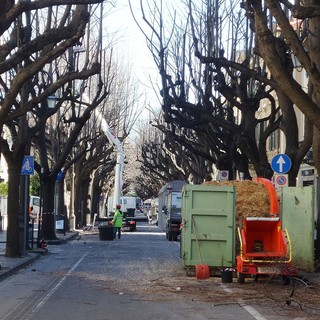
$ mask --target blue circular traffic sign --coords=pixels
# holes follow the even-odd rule
[[[274,172],[279,174],[283,174],[288,172],[290,170],[291,166],[291,159],[285,154],[279,154],[275,156],[274,156],[271,162],[271,166]]]
[[[228,177],[228,171],[221,171],[221,177],[226,178]]]
[[[57,175],[56,177],[56,181],[61,182],[64,178],[64,173],[60,170]]]

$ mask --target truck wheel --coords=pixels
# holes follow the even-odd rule
[[[240,283],[245,283],[245,275],[243,273],[237,272],[237,282]]]
[[[172,232],[168,232],[168,240],[171,241],[173,240],[173,237]]]
[[[177,241],[178,235],[177,234],[173,234],[172,239],[174,240],[172,241]]]

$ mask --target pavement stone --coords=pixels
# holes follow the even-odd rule
[[[51,240],[47,241],[48,247],[46,248],[35,248],[28,250],[25,256],[17,258],[11,258],[5,257],[5,251],[6,231],[0,231],[0,281],[1,281],[9,277],[13,274],[24,268],[32,263],[41,257],[41,255],[46,255],[50,250],[50,245],[57,245],[62,244],[75,238],[78,237],[79,233],[78,231],[71,232],[67,232],[64,234],[56,233],[58,240]]]

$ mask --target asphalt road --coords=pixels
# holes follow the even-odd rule
[[[220,278],[211,277],[207,280],[198,280],[194,277],[187,277],[179,259],[179,242],[169,242],[156,226],[149,226],[145,223],[140,223],[136,233],[124,233],[121,240],[107,241],[99,241],[99,234],[84,234],[81,238],[62,245],[49,247],[49,254],[15,275],[0,283],[0,320],[23,320],[29,319],[52,320],[81,320],[85,319],[96,320],[116,320],[127,319],[131,320],[198,319],[276,320],[295,319],[313,319],[311,315],[292,307],[286,308],[277,304],[263,292],[264,284],[258,285],[258,289],[250,283],[241,286],[235,282],[230,284],[222,284]],[[274,292],[283,289],[276,284]]]

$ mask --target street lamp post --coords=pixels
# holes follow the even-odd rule
[[[75,184],[74,185],[75,175],[74,168],[74,164],[72,164],[72,177],[71,182],[72,180],[72,184],[71,197],[72,195],[71,203],[71,207],[70,224],[70,228],[72,231],[76,229],[75,226],[75,222],[74,205],[74,200],[75,194],[74,190]]]
[[[72,198],[71,203],[71,207],[70,224],[70,228],[71,230],[75,230],[76,229],[75,224],[74,204],[74,174],[75,176],[74,169],[74,165],[72,165],[72,190],[71,194]],[[55,108],[57,98],[55,94],[53,94],[47,97],[47,104],[49,109],[51,109]]]
[[[43,179],[44,169],[45,168],[41,167],[40,178],[40,205],[38,219],[38,224],[37,243],[37,247],[40,248],[41,246],[40,241],[41,229],[41,225],[43,206],[43,190],[42,192],[43,184]],[[47,97],[47,105],[48,109],[54,109],[56,104],[57,97],[54,94]]]
[[[40,231],[41,226],[41,222],[40,222],[42,218],[43,198],[43,194],[42,190],[43,184],[43,176],[44,168],[41,168],[40,179],[40,203],[38,219],[38,225],[37,242],[37,247],[40,248],[40,239],[41,229]]]

